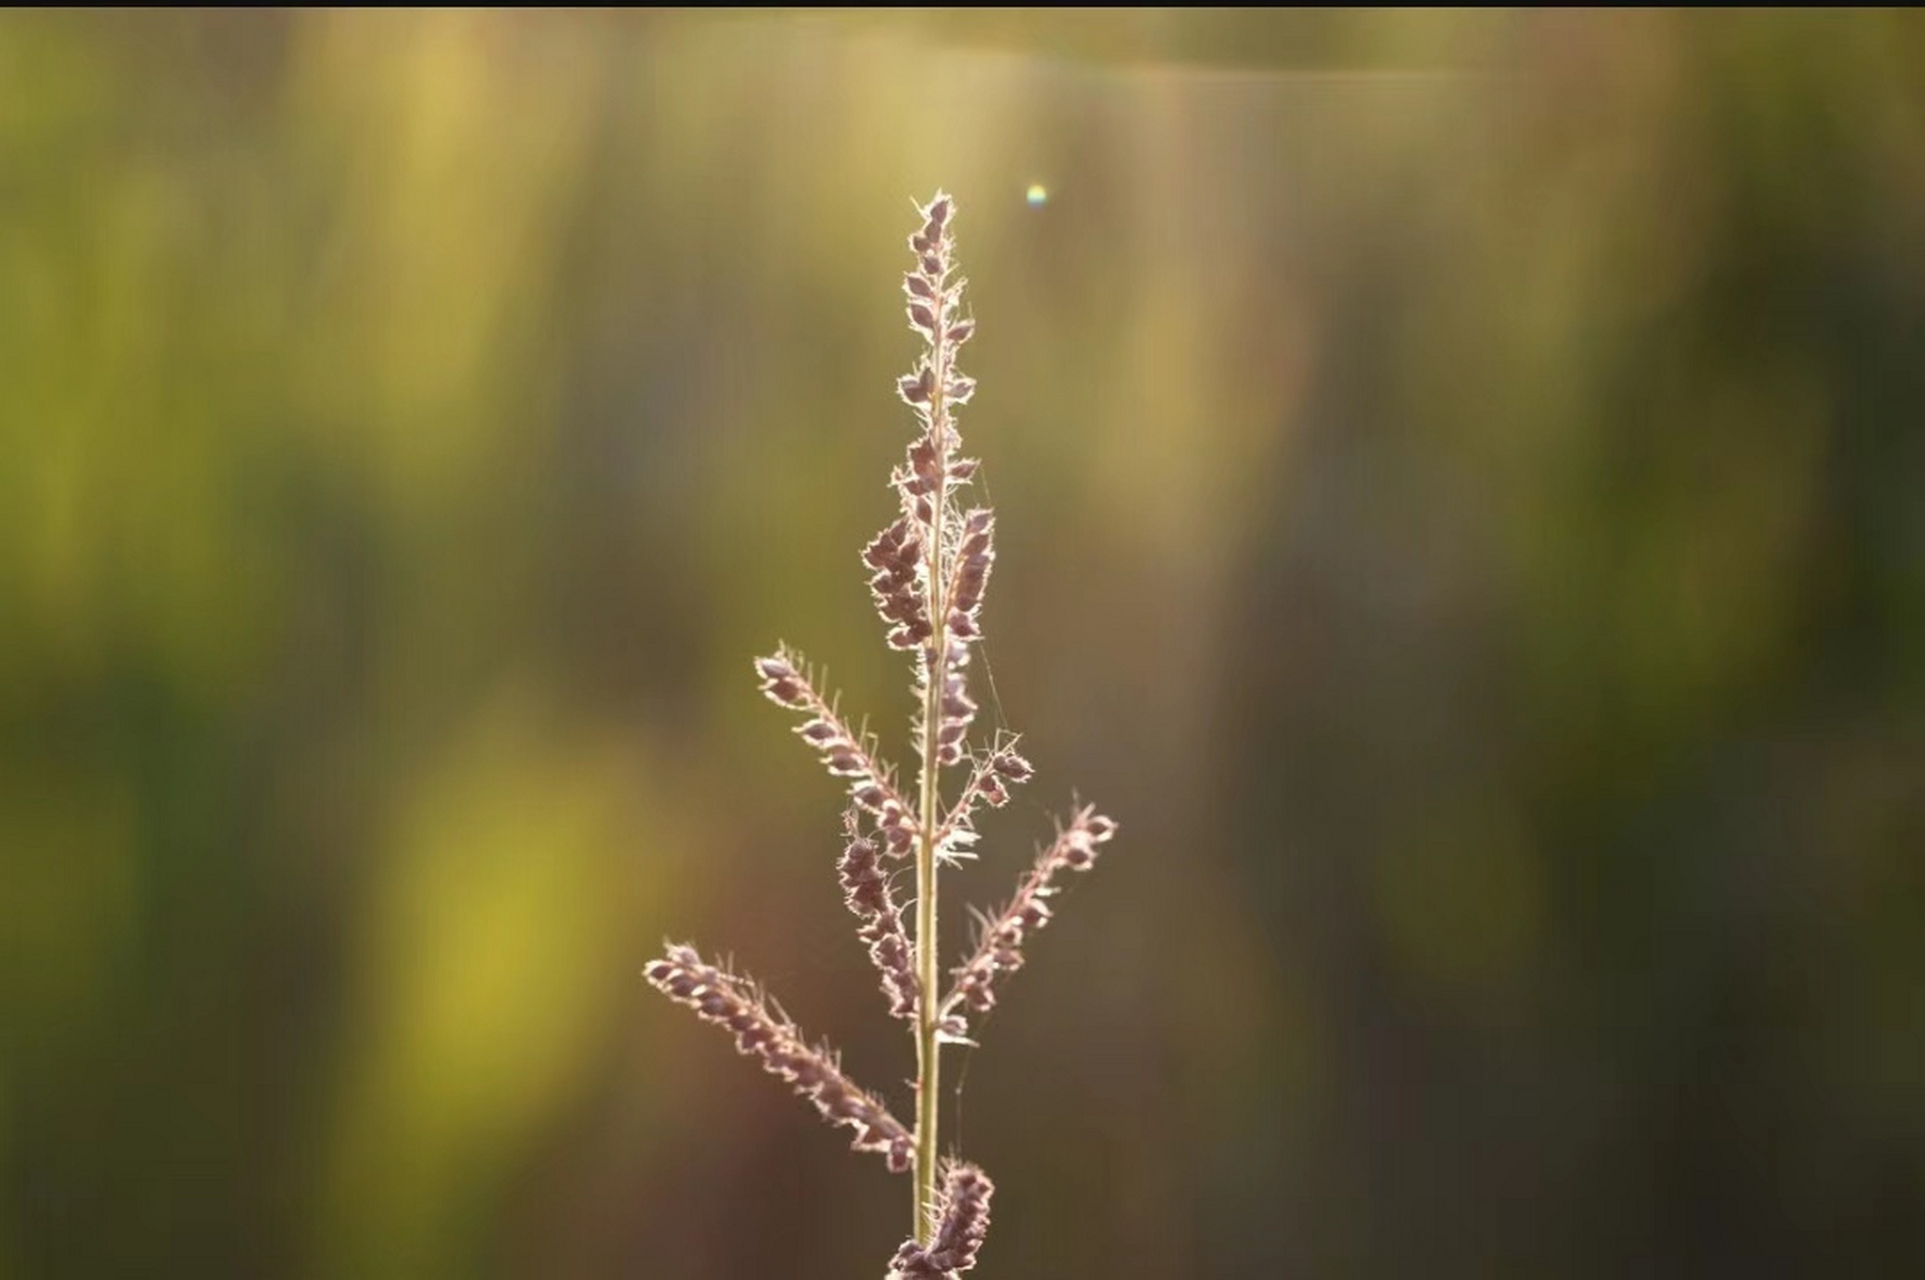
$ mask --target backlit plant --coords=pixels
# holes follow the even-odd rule
[[[976,384],[957,368],[957,355],[975,328],[960,306],[965,282],[955,271],[954,199],[938,191],[909,242],[915,262],[904,278],[908,320],[925,347],[897,390],[921,428],[892,477],[900,511],[860,553],[890,647],[911,655],[917,708],[910,723],[919,772],[915,797],[906,797],[871,737],[852,729],[802,658],[786,646],[754,663],[761,689],[772,701],[802,717],[796,731],[849,790],[839,880],[894,1016],[907,1023],[917,1057],[915,1124],[906,1125],[877,1097],[850,1082],[830,1048],[809,1041],[754,982],[706,961],[689,945],[673,945],[644,971],[652,985],[733,1034],[738,1048],[812,1102],[829,1122],[854,1130],[854,1149],[881,1154],[891,1170],[912,1175],[913,1231],[890,1261],[891,1278],[949,1277],[974,1267],[985,1234],[993,1185],[980,1168],[954,1157],[939,1162],[937,1102],[942,1048],[970,1042],[971,1025],[994,1007],[998,985],[1023,963],[1025,940],[1051,919],[1049,902],[1063,873],[1088,870],[1116,825],[1087,806],[1076,809],[1032,862],[1004,907],[982,917],[974,946],[945,976],[938,952],[938,877],[943,866],[974,855],[979,810],[1002,806],[1033,771],[1011,737],[971,744],[976,711],[968,677],[972,651],[982,639],[980,613],[994,558],[994,512],[962,501],[979,463],[961,455],[955,410],[970,400]]]

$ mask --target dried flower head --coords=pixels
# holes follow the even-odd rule
[[[942,1193],[935,1210],[935,1224],[927,1242],[905,1241],[892,1260],[888,1280],[946,1280],[974,1267],[989,1225],[989,1204],[995,1190],[992,1181],[974,1164],[951,1162],[945,1170]]]
[[[1010,734],[972,747],[970,737],[979,709],[967,679],[973,651],[984,639],[983,607],[995,559],[995,514],[986,506],[967,507],[958,499],[980,470],[977,460],[962,456],[955,411],[972,398],[976,383],[956,366],[976,324],[961,308],[965,281],[955,270],[955,201],[938,191],[908,242],[914,262],[902,280],[906,317],[923,348],[895,391],[914,414],[919,429],[891,474],[897,514],[860,552],[889,646],[912,655],[918,709],[911,726],[919,768],[916,798],[904,796],[870,735],[846,721],[801,656],[785,646],[754,663],[761,690],[770,700],[802,717],[795,731],[848,790],[839,882],[894,1015],[910,1023],[917,1056],[916,1124],[906,1127],[877,1099],[849,1082],[829,1049],[811,1046],[755,985],[703,960],[690,946],[673,946],[644,972],[653,986],[734,1034],[738,1048],[807,1097],[830,1122],[855,1129],[855,1148],[883,1154],[891,1170],[914,1172],[914,1236],[896,1252],[889,1275],[897,1280],[953,1277],[974,1267],[987,1229],[992,1184],[978,1167],[954,1160],[938,1171],[937,1103],[942,1045],[967,1040],[971,1020],[993,1008],[998,981],[1022,965],[1025,939],[1047,923],[1059,872],[1087,870],[1116,828],[1110,820],[1081,807],[1023,876],[1010,903],[983,923],[974,950],[953,972],[955,985],[939,999],[938,872],[946,862],[974,856],[979,810],[1002,807],[1034,771]],[[968,773],[953,801],[944,805],[945,772],[968,761]],[[899,902],[895,884],[914,870],[914,898]]]
[[[863,922],[857,936],[868,945],[869,954],[881,977],[882,990],[890,998],[892,1016],[912,1021],[918,1016],[921,985],[914,968],[913,946],[903,926],[900,907],[895,899],[890,872],[883,866],[878,840],[861,834],[858,810],[852,808],[845,813],[846,846],[838,869],[847,907]]]
[[[850,1082],[843,1074],[832,1051],[808,1045],[792,1022],[772,1010],[764,994],[745,979],[706,963],[691,946],[670,945],[664,958],[650,963],[644,971],[647,980],[666,995],[694,1009],[699,1017],[733,1032],[739,1052],[760,1059],[764,1069],[791,1084],[798,1094],[810,1099],[829,1123],[855,1128],[854,1150],[882,1153],[893,1172],[909,1169],[913,1137],[882,1103]]]
[[[1054,879],[1062,871],[1085,871],[1095,864],[1098,847],[1112,837],[1117,825],[1087,806],[1077,812],[1070,823],[1040,854],[1003,910],[983,920],[976,949],[965,963],[952,971],[957,981],[938,1009],[945,1037],[961,1041],[968,1036],[968,1014],[986,1014],[996,1004],[995,987],[999,980],[1023,966],[1025,936],[1041,930],[1053,916],[1047,900],[1058,891]]]
[[[814,676],[801,656],[784,646],[773,656],[754,660],[763,693],[780,706],[808,715],[795,733],[819,752],[822,763],[833,776],[848,779],[848,793],[856,805],[872,815],[891,855],[905,855],[915,840],[916,822],[893,785],[893,771],[874,758],[874,745],[867,735],[851,729],[841,718],[833,701],[817,691]]]
[[[938,830],[935,839],[939,857],[952,860],[973,855],[968,852],[978,840],[973,818],[979,805],[999,808],[1009,803],[1010,787],[1027,781],[1033,774],[1033,766],[1015,750],[1014,737],[1005,737],[991,750],[981,754],[975,759],[970,778]]]
[[[915,650],[926,644],[934,632],[928,615],[926,586],[923,581],[922,545],[919,534],[906,515],[883,530],[864,548],[862,559],[874,572],[869,584],[880,616],[891,626],[886,640],[894,649]]]

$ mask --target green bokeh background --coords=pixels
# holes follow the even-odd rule
[[[1000,515],[984,721],[1020,728],[1039,772],[944,898],[994,900],[1074,789],[1123,823],[951,1080],[944,1126],[1001,1186],[982,1274],[997,1277],[1901,1276],[1925,1272],[1925,33],[1915,15],[1225,12],[647,15],[339,12],[0,16],[0,1276],[821,1278],[877,1275],[906,1227],[906,1191],[638,977],[666,934],[732,954],[906,1115],[909,1047],[888,1020],[834,884],[838,796],[754,687],[747,659],[786,638],[820,661],[902,755],[907,670],[882,648],[854,552],[891,511],[884,480],[910,429],[890,384],[915,351],[897,304],[912,197],[952,189],[979,330],[965,429]]]

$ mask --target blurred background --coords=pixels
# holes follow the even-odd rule
[[[885,480],[911,429],[891,385],[916,352],[898,303],[914,197],[957,192],[981,390],[962,421],[1000,514],[1001,557],[986,612],[990,724],[1018,728],[1039,771],[943,896],[956,941],[1078,792],[1123,823],[949,1081],[944,1127],[1001,1187],[981,1274],[1004,1277],[1898,1276],[1925,1268],[1925,25],[1912,15],[1115,12],[1111,13],[9,13],[0,29],[0,1276],[820,1278],[877,1275],[907,1227],[906,1188],[638,977],[666,935],[732,955],[907,1115],[912,1067],[835,888],[839,793],[755,690],[748,659],[786,638],[819,662],[905,757],[907,666],[882,648],[855,551],[892,512]]]

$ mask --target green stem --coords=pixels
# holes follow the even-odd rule
[[[942,474],[933,497],[929,561],[929,599],[933,650],[924,697],[920,790],[921,830],[917,853],[916,876],[917,890],[916,965],[921,988],[917,1034],[918,1081],[914,1189],[914,1236],[919,1244],[928,1244],[933,1228],[930,1212],[935,1202],[940,1060],[939,1019],[940,980],[938,942],[936,835],[940,776],[939,743],[947,649],[942,543],[947,487],[946,460],[945,345],[939,332],[934,345],[934,384],[930,404],[930,424]],[[939,290],[933,306],[940,325],[944,294]]]

